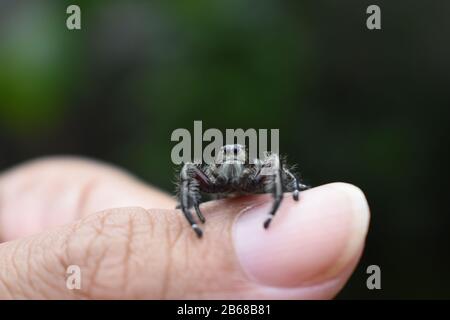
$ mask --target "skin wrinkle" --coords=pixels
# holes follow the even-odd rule
[[[44,276],[39,272],[36,271],[32,274],[35,275],[43,286],[42,288],[41,288],[37,291],[34,288],[34,291],[39,293],[41,295],[45,298],[43,299],[48,299],[51,297],[46,294],[46,288],[44,288],[44,286],[46,286],[51,289],[54,290],[55,288],[55,286],[51,284],[51,281],[45,276]],[[30,282],[32,282],[31,278],[31,274],[30,272],[29,277]],[[54,291],[56,292],[60,291],[58,289]],[[29,297],[31,297],[33,296],[31,293]]]
[[[62,249],[63,254],[60,258],[60,263],[64,266],[64,270],[67,270],[67,267],[72,264],[71,262],[72,260],[70,252],[71,252],[70,248],[70,244],[71,244],[73,240],[72,240],[77,233],[77,231],[81,229],[82,222],[83,221],[79,220],[74,223],[75,224],[70,225],[69,230],[63,242],[63,251]],[[76,296],[74,297],[88,298],[84,290],[71,290],[72,295]],[[83,285],[83,277],[82,279],[82,287]]]
[[[20,292],[15,291],[22,297],[25,298],[28,296],[22,285],[22,283],[21,279],[23,279],[22,275],[20,274],[18,266],[16,262],[16,261],[18,254],[19,246],[15,243],[11,245],[12,249],[12,250],[9,257],[11,262],[13,272],[15,273],[15,279],[17,279],[16,283],[18,284],[17,288],[18,288]],[[28,270],[24,273],[29,276]],[[12,290],[14,297],[14,291]]]
[[[47,257],[42,264],[43,270],[44,268],[46,272],[47,270],[47,274],[61,274],[60,279],[64,279],[63,280],[62,282],[61,280],[62,286],[58,286],[58,281],[55,285],[50,279],[47,281],[47,285],[55,291],[53,292],[58,292],[62,291],[61,288],[66,288],[65,285],[65,276],[67,268],[62,264],[58,265],[61,267],[61,273],[57,272],[55,272],[55,270],[59,270],[58,266],[54,264],[52,264],[53,269],[52,271],[47,262],[45,261],[55,261],[59,262],[61,261],[59,257],[62,251],[56,246],[57,249],[55,251],[43,252],[43,255]],[[42,281],[45,281],[45,277],[44,280]]]
[[[164,270],[162,278],[162,285],[161,289],[160,296],[163,299],[167,299],[168,295],[169,287],[171,279],[172,265],[172,260],[170,256],[170,245],[168,242],[165,247],[166,254],[165,257],[165,262],[163,270]]]
[[[31,254],[33,251],[36,255],[36,248],[49,242],[51,242],[52,233],[50,233],[44,242],[38,238],[35,243],[26,246],[27,250],[26,273],[28,275],[30,284],[33,290],[44,296],[44,298],[49,299],[50,297],[44,288],[38,288],[32,284],[34,283],[32,277],[35,276],[40,280],[40,283],[44,284],[51,290],[48,292],[61,293],[65,293],[62,289],[66,289],[65,284],[65,271],[67,268],[63,256],[65,252],[64,248],[67,237],[65,233],[62,239],[58,238],[54,247],[54,250],[46,251],[42,251],[40,256],[43,258],[40,262],[35,261],[40,268],[36,268],[32,263]],[[52,280],[55,279],[54,274],[60,275],[56,279],[61,279],[60,286]],[[58,262],[60,264],[53,264],[54,261]],[[51,268],[48,262],[52,262]],[[41,267],[44,273],[40,272]],[[57,244],[62,242],[62,246]],[[51,277],[47,277],[46,275],[52,275]]]
[[[128,212],[120,213],[112,211],[100,213],[100,215],[94,218],[84,219],[81,224],[87,224],[90,230],[94,230],[95,234],[94,236],[87,245],[86,252],[84,259],[86,265],[90,268],[89,263],[94,255],[93,248],[98,246],[94,244],[99,243],[99,248],[104,248],[98,257],[92,264],[94,266],[89,281],[89,286],[87,292],[87,297],[97,297],[94,293],[95,289],[109,289],[96,281],[100,271],[106,268],[105,270],[113,270],[116,268],[124,268],[122,275],[122,284],[117,289],[122,293],[126,291],[129,283],[129,264],[131,263],[133,254],[132,245],[136,234],[134,225],[136,218],[134,212],[126,213]],[[125,252],[122,260],[114,265],[103,266],[104,261],[109,255],[108,251],[110,251],[113,238],[108,234],[106,226],[109,228],[118,228],[126,230],[124,243],[125,247]],[[108,224],[108,221],[112,221],[118,214],[122,217],[125,213],[128,219],[126,224]],[[117,252],[112,251],[113,256]]]
[[[94,177],[87,181],[80,189],[76,212],[74,216],[75,220],[80,218],[84,216],[86,212],[88,201],[93,193],[93,191],[98,184],[98,181],[96,177]]]
[[[83,228],[89,221],[94,220],[92,217],[86,217],[86,218],[79,220],[74,224],[73,224],[65,238],[64,244],[63,246],[65,250],[63,250],[64,254],[65,261],[62,261],[62,264],[67,266],[73,264],[73,252],[79,252],[77,251],[73,251],[72,244],[76,243],[76,241],[79,235],[83,230]],[[100,221],[100,228],[92,224],[91,226],[95,233],[93,237],[89,242],[83,255],[83,264],[87,266],[88,264],[87,262],[89,258],[91,249],[96,237],[98,237],[105,223],[101,223],[101,222],[105,215],[100,213],[94,218]],[[82,280],[82,286],[82,290],[72,290],[72,293],[77,296],[84,298],[89,298],[90,296],[93,278],[95,277],[95,272],[96,266],[94,266],[94,272],[87,286],[89,288],[85,291],[83,288],[85,285],[85,281]]]
[[[161,294],[162,299],[166,299],[168,296],[169,289],[171,282],[171,273],[173,272],[173,268],[172,264],[173,260],[172,253],[177,246],[179,242],[183,237],[184,232],[182,227],[177,225],[175,228],[172,225],[170,219],[165,216],[167,228],[167,241],[165,241],[166,245],[166,250],[165,248],[166,254],[165,265],[162,285]],[[171,236],[174,232],[175,235],[172,240]]]
[[[14,293],[13,289],[9,286],[8,281],[6,276],[5,279],[1,276],[1,272],[0,274],[0,284],[3,284],[11,298],[14,297]],[[7,261],[9,260],[5,259],[7,263]],[[4,245],[3,248],[5,247]],[[1,248],[1,244],[0,246]]]
[[[93,224],[90,226],[95,230],[95,234],[87,246],[87,252],[85,258],[85,265],[89,265],[88,261],[92,255],[92,248],[95,242],[100,238],[101,238],[104,233],[107,218],[110,213],[108,212],[106,213],[104,212],[99,215],[98,223],[100,224],[99,228],[97,225]],[[87,296],[92,296],[92,292],[95,287],[96,283],[96,278],[102,262],[106,254],[108,248],[106,246],[96,261],[93,268],[91,278],[90,276],[89,286],[87,292]]]
[[[66,235],[65,233],[64,236],[61,242],[60,250],[60,254],[55,255],[56,259],[64,272],[64,280],[66,280],[66,271],[69,265],[68,260],[69,262],[68,249],[68,242],[70,238],[70,236],[74,230],[74,229],[75,228],[71,227]],[[72,292],[76,292],[78,290],[72,290]]]
[[[153,238],[155,234],[155,227],[154,218],[150,213],[149,210],[146,210],[149,214],[147,215],[148,219],[148,224],[150,227],[150,233]]]
[[[31,275],[31,271],[32,267],[31,262],[32,264],[31,254],[32,250],[31,250],[30,246],[26,246],[27,257],[26,258],[26,274]],[[35,291],[38,292],[40,292],[35,289],[37,288],[34,286],[34,282],[32,278],[33,277],[29,277],[30,283],[31,288]]]
[[[20,281],[21,275],[20,277],[19,270],[19,269],[16,263],[16,259],[18,248],[18,247],[17,243],[14,243],[12,252],[10,256],[11,263],[12,267],[12,270],[14,270],[15,276],[18,280],[17,282],[19,290],[21,291],[22,296],[26,296],[24,291],[22,287],[22,281]]]
[[[5,298],[9,299],[13,299],[13,293],[11,287],[7,284],[6,280],[5,282],[1,276],[0,278],[0,289],[4,288],[6,290],[0,290],[0,293],[4,294],[6,291],[7,296]]]
[[[139,234],[137,226],[136,221],[139,217],[136,212],[131,212],[128,216],[128,223],[127,238],[125,242],[125,254],[123,260],[123,267],[124,269],[123,274],[123,278],[122,291],[126,293],[128,292],[130,287],[129,285],[133,280],[131,276],[130,270],[135,260],[135,250],[133,249],[136,243],[136,239]],[[144,211],[142,212],[148,213],[148,211],[141,208],[138,209]]]
[[[134,235],[134,218],[130,215],[128,219],[128,240],[126,243],[126,249],[124,258],[123,262],[124,266],[123,277],[123,283],[122,287],[124,292],[127,292],[129,273],[129,264],[131,263],[131,259],[130,259],[132,251],[132,247],[134,238],[133,233]]]
[[[177,255],[178,259],[176,260],[178,269],[182,274],[186,274],[190,272],[192,268],[196,268],[198,270],[202,270],[202,266],[190,266],[189,261],[195,261],[199,258],[196,258],[196,252],[192,250],[192,243],[189,239],[190,237],[195,245],[200,241],[197,237],[192,231],[189,225],[184,218],[181,211],[180,214],[175,216],[177,224],[177,228],[179,235],[176,242],[173,242],[172,247],[172,256],[176,251],[185,252],[181,255],[183,262],[183,268],[178,264],[180,255]],[[183,292],[186,292],[185,288],[183,288]]]
[[[166,253],[162,269],[163,271],[160,293],[158,296],[163,299],[168,298],[172,281],[171,278],[173,272],[175,272],[173,266],[173,258],[172,253],[176,248],[185,234],[187,234],[186,229],[182,227],[181,219],[171,219],[173,215],[169,214],[163,210],[151,210],[153,211],[146,210],[145,212],[148,217],[148,222],[152,231],[154,229],[154,225],[162,225],[166,226],[163,234],[166,240],[162,241],[157,240],[158,234],[150,234],[150,242],[154,245],[161,243],[165,244],[163,249],[160,250]],[[164,221],[158,221],[158,218],[164,219]]]
[[[99,257],[95,262],[94,267],[92,270],[92,272],[89,283],[87,291],[87,296],[89,297],[93,297],[92,295],[92,291],[96,288],[96,285],[98,289],[99,285],[99,284],[96,283],[96,278],[102,262],[103,261],[107,251],[106,247],[102,252]]]

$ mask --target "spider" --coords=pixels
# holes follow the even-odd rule
[[[293,200],[299,201],[299,192],[311,188],[301,183],[297,177],[286,168],[285,161],[275,153],[268,153],[263,160],[255,159],[251,164],[248,160],[246,148],[239,144],[232,144],[221,147],[213,163],[201,165],[188,162],[184,164],[180,171],[177,190],[179,204],[176,209],[181,209],[188,222],[199,238],[204,234],[192,216],[191,209],[194,208],[199,220],[204,223],[205,219],[199,207],[202,193],[211,195],[218,199],[239,195],[252,194],[272,193],[274,201],[268,217],[263,226],[267,229],[280,205],[283,198],[283,192],[292,192]]]

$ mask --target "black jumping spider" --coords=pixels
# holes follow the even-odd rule
[[[199,219],[204,224],[205,219],[199,208],[201,201],[201,193],[214,195],[218,199],[238,195],[251,194],[272,193],[275,199],[268,218],[264,223],[264,228],[268,228],[272,219],[280,205],[283,198],[283,192],[292,192],[294,200],[299,201],[299,192],[310,187],[303,184],[286,168],[283,160],[276,154],[268,154],[263,160],[257,159],[250,163],[244,146],[238,144],[222,146],[213,163],[202,165],[190,163],[185,163],[180,172],[177,189],[179,204],[176,208],[180,208],[198,237],[202,237],[202,231],[198,226],[189,209],[194,208]]]

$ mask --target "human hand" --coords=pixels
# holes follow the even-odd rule
[[[110,166],[86,160],[67,158],[48,158],[27,163],[0,175],[0,274],[0,298],[51,299],[89,298],[141,299],[322,299],[334,297],[347,281],[358,261],[363,248],[369,222],[369,209],[363,193],[357,188],[349,184],[335,183],[317,187],[301,193],[300,201],[296,202],[287,195],[269,229],[262,227],[272,200],[270,195],[251,196],[210,202],[201,205],[206,218],[203,239],[198,239],[179,210],[174,209],[176,202],[169,196]],[[70,290],[66,287],[67,267],[75,264],[81,269],[81,290]]]

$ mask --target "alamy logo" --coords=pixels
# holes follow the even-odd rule
[[[373,290],[375,289],[380,290],[381,288],[381,270],[379,266],[377,265],[371,265],[367,267],[366,273],[371,275],[367,278],[366,285],[369,290]]]
[[[381,28],[381,10],[379,6],[375,5],[371,5],[367,8],[366,13],[371,15],[366,19],[366,25],[369,30],[380,30]]]
[[[81,28],[81,10],[79,6],[77,5],[71,5],[67,7],[66,12],[68,14],[70,14],[67,19],[66,21],[66,25],[69,30],[80,30]]]
[[[177,165],[184,163],[192,162],[196,164],[204,163],[208,164],[226,160],[226,158],[216,157],[219,153],[221,146],[233,144],[239,144],[247,147],[248,155],[248,162],[253,164],[256,159],[264,159],[269,154],[268,143],[268,129],[261,129],[257,130],[252,128],[246,130],[242,129],[225,129],[225,140],[221,131],[215,128],[210,128],[203,132],[203,126],[202,121],[194,121],[194,138],[192,139],[190,131],[184,128],[180,128],[173,131],[171,137],[171,141],[178,142],[172,149],[171,156],[172,162]],[[279,154],[279,129],[270,129],[270,153]],[[204,149],[203,142],[209,142]]]
[[[66,271],[67,276],[66,283],[66,285],[67,289],[72,290],[80,290],[81,288],[81,268],[77,265],[69,265]]]

